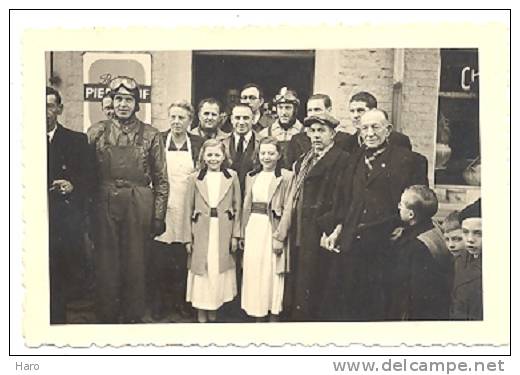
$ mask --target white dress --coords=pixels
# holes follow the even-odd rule
[[[264,214],[252,213],[249,218],[245,231],[245,245],[243,263],[243,279],[241,299],[241,306],[249,316],[258,317],[265,317],[268,313],[279,314],[282,310],[282,305],[284,286],[284,275],[275,273],[277,255],[273,253],[272,238],[272,226],[268,216]],[[252,188],[252,202],[267,202],[269,186],[275,177],[274,173],[261,171],[258,175]]]
[[[194,308],[207,310],[216,310],[221,307],[223,303],[231,301],[237,295],[236,272],[234,268],[221,273],[219,271],[219,218],[210,218],[208,248],[208,273],[202,276],[194,274],[189,269],[187,284],[187,301],[192,303]],[[221,183],[222,173],[209,171],[205,177],[207,185],[209,203],[211,207],[216,207],[218,203],[219,193]]]

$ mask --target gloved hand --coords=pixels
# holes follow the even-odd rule
[[[164,233],[166,229],[166,225],[164,220],[156,219],[154,219],[152,223],[152,235],[153,237],[158,236]]]

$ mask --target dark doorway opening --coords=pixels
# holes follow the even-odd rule
[[[222,101],[228,88],[239,88],[250,82],[258,83],[263,89],[266,102],[271,101],[280,88],[286,86],[297,91],[301,104],[299,110],[298,117],[301,121],[305,116],[305,105],[308,98],[313,92],[315,57],[314,51],[310,50],[285,51],[193,51],[193,82],[192,99],[195,104],[205,97],[214,97]]]

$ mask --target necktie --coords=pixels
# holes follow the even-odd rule
[[[240,136],[237,148],[237,158],[241,158],[244,152],[245,137],[244,135],[240,135]]]

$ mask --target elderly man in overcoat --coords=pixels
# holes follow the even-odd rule
[[[388,281],[394,258],[389,250],[391,234],[399,223],[398,211],[397,207],[402,193],[406,187],[413,185],[428,185],[427,172],[427,161],[424,156],[388,142],[392,127],[382,110],[373,109],[362,115],[359,129],[362,147],[352,154],[335,195],[334,220],[337,225],[326,241],[326,248],[333,249],[340,247],[340,259],[335,263],[336,271],[329,273],[330,278],[327,290],[336,290],[335,299],[338,308],[329,318],[335,320],[384,320],[387,316],[390,291]]]

